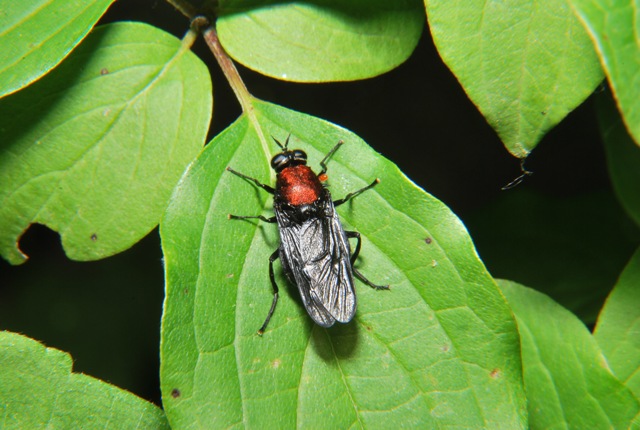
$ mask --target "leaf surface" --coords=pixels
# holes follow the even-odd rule
[[[545,295],[536,291],[508,281],[501,281],[500,285],[516,317],[522,344],[522,359],[531,428],[627,428],[640,411],[638,401],[633,395],[611,372],[594,338],[580,320]]]
[[[444,61],[456,76],[467,94],[499,136],[510,153],[517,157],[523,158],[535,147],[545,134],[588,97],[604,77],[591,41],[565,0],[519,0],[507,2],[489,2],[482,0],[425,0],[429,24],[435,44]]]
[[[613,91],[627,128],[635,141],[636,145],[640,145],[640,24],[637,17],[640,12],[640,3],[636,0],[570,0],[569,2],[575,9],[585,28],[589,33],[599,54],[601,62]]]
[[[637,251],[632,258],[621,275],[615,287],[609,296],[604,308],[599,317],[594,335],[600,346],[612,370],[625,385],[630,388],[637,398],[640,398],[640,288],[640,251]]]
[[[0,179],[0,252],[10,263],[19,264],[26,258],[17,247],[18,239],[31,223],[45,224],[60,234],[67,256],[77,260],[99,259],[129,248],[156,226],[172,189],[186,166],[200,150],[204,142],[211,113],[211,86],[207,68],[178,39],[149,25],[134,23],[119,23],[97,28],[68,59],[45,78],[21,92],[0,100]]]
[[[221,42],[225,49],[235,60],[260,73],[283,80],[306,82],[348,81],[368,78],[382,74],[394,68],[406,60],[414,50],[424,27],[424,15],[420,2],[415,0],[354,0],[347,2],[340,0],[327,0],[308,2],[285,3],[272,0],[228,0],[220,2],[219,16],[217,27]]]
[[[625,127],[614,102],[608,94],[600,94],[597,98],[597,107],[598,119],[602,136],[604,141],[609,173],[613,187],[620,202],[632,219],[640,226],[640,149],[635,143]]]
[[[114,0],[97,0],[88,2],[81,0],[32,0],[26,1],[0,0],[0,44],[3,48],[0,58],[0,97],[7,95],[33,82],[58,64],[87,34]]]
[[[53,348],[49,348],[27,337],[0,330],[0,414],[0,428],[7,429],[67,428],[98,429],[170,429],[162,409],[126,391],[84,374],[71,372],[72,360],[69,354]]]
[[[180,428],[215,427],[286,427],[323,425],[332,428],[366,427],[385,428],[401,422],[409,426],[526,427],[517,340],[514,323],[501,295],[474,252],[473,245],[460,221],[441,203],[415,186],[390,162],[374,152],[357,136],[332,124],[264,102],[254,101],[255,122],[244,116],[214,139],[185,173],[160,224],[168,291],[162,325],[161,375],[164,404],[172,425]],[[260,138],[260,133],[283,140],[291,133],[290,148],[302,148],[308,155],[311,168],[318,168],[320,159],[340,140],[346,142],[328,162],[329,187],[336,200],[378,178],[380,184],[337,209],[346,229],[360,231],[364,245],[356,266],[372,281],[392,286],[389,291],[376,291],[356,280],[359,307],[354,322],[325,329],[314,325],[304,310],[297,290],[284,279],[279,262],[275,263],[276,279],[280,287],[280,302],[263,338],[256,335],[273,300],[268,274],[268,258],[279,245],[276,226],[254,220],[228,220],[228,214],[271,216],[271,198],[265,191],[225,170],[227,166],[269,184],[275,183],[268,161],[279,150],[273,142]]]

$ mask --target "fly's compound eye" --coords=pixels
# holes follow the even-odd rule
[[[272,158],[271,162],[271,166],[275,171],[279,171],[281,170],[289,164],[289,160],[290,158],[287,154],[283,153],[279,153]]]
[[[271,161],[271,167],[277,172],[279,172],[285,168],[294,165],[302,165],[306,164],[307,160],[307,155],[304,151],[300,150],[295,150],[291,151],[286,151],[278,154],[273,157]]]
[[[304,151],[300,150],[294,150],[292,155],[293,161],[297,162],[297,164],[306,164],[307,156],[307,155]]]

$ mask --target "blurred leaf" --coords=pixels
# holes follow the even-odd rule
[[[347,2],[340,0],[317,0],[306,2],[282,2],[275,0],[223,0],[220,4],[217,26],[221,42],[225,49],[235,60],[260,73],[283,80],[306,82],[347,81],[369,78],[382,74],[396,67],[407,59],[415,48],[424,27],[424,13],[419,0],[354,0]]]
[[[34,0],[26,1],[0,0],[0,44],[3,48],[0,58],[0,97],[7,95],[31,83],[46,73],[61,61],[87,34],[114,0],[98,0],[89,2],[82,0]]]
[[[496,131],[509,151],[516,157],[525,157],[538,143],[545,134],[588,97],[603,77],[592,43],[564,0],[492,2],[481,0],[425,0],[430,28],[437,48],[444,61],[457,77],[469,97]]]
[[[597,109],[600,127],[605,144],[609,172],[614,189],[622,205],[633,220],[640,226],[640,150],[629,135],[614,103],[609,94],[602,94],[597,97]]]
[[[640,6],[637,1],[623,0],[611,0],[604,2],[597,0],[569,0],[591,37],[599,53],[601,62],[609,81],[621,111],[625,124],[638,145],[640,145],[640,86],[637,82],[640,78],[640,46],[638,42],[638,34],[640,30],[640,25],[638,21],[638,10]]]
[[[594,335],[614,373],[640,399],[640,287],[640,250],[638,250],[627,265],[614,289],[609,296],[604,308],[599,317]]]
[[[632,394],[611,372],[597,344],[585,326],[571,313],[543,294],[512,282],[500,281],[500,285],[516,317],[522,344],[522,358],[531,429],[560,428],[593,429],[600,428],[630,428],[630,423],[640,411],[640,406]]]
[[[67,60],[42,80],[15,95],[0,100],[0,178],[0,253],[12,264],[22,263],[26,257],[16,248],[19,237],[32,222],[42,223],[59,232],[67,255],[76,260],[99,259],[127,249],[150,231],[157,224],[172,189],[186,166],[201,149],[205,139],[211,112],[211,88],[208,72],[204,64],[174,37],[148,25],[136,23],[120,23],[97,28]]]
[[[595,193],[581,196],[560,198],[544,196],[521,187],[504,193],[497,201],[465,220],[481,257],[494,277],[515,279],[547,294],[576,314],[587,323],[594,322],[604,300],[614,284],[619,274],[640,241],[640,234],[621,209],[612,195],[608,193]]]
[[[172,425],[180,428],[227,427],[241,423],[248,428],[317,426],[322,412],[322,426],[329,428],[367,427],[386,428],[402,423],[409,427],[526,427],[517,337],[513,319],[495,285],[476,256],[470,239],[460,221],[441,203],[415,186],[389,161],[378,155],[354,134],[322,120],[259,101],[253,101],[260,132],[245,115],[213,140],[185,173],[160,224],[167,281],[162,333],[161,374],[164,405]],[[259,134],[284,139],[291,132],[291,146],[305,149],[313,168],[341,138],[345,143],[329,162],[329,180],[333,198],[339,198],[379,177],[381,184],[338,209],[346,229],[356,229],[363,235],[363,250],[356,266],[374,282],[391,285],[391,291],[375,291],[356,280],[360,306],[354,322],[327,329],[314,325],[302,307],[297,290],[286,281],[277,262],[275,268],[282,299],[263,338],[256,335],[273,299],[268,276],[268,257],[280,244],[274,224],[227,219],[229,213],[244,215],[271,214],[271,198],[266,192],[224,170],[228,166],[267,183],[274,183],[268,160],[279,151],[275,144],[259,138]]]
[[[71,372],[72,360],[69,354],[43,345],[24,336],[0,330],[0,409],[2,413],[0,425],[3,429],[70,428],[97,429],[169,429],[163,410],[126,391],[86,375]]]

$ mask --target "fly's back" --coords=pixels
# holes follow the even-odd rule
[[[293,206],[309,205],[317,201],[321,196],[323,187],[317,176],[307,165],[299,165],[287,167],[278,173],[276,185],[276,197],[283,202]]]

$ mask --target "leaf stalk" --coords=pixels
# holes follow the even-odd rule
[[[198,32],[202,33],[204,40],[214,56],[240,104],[243,112],[248,117],[249,121],[253,126],[261,142],[263,149],[269,158],[269,153],[267,141],[254,111],[253,104],[253,97],[249,92],[233,62],[220,43],[215,27],[207,17],[199,14],[190,3],[180,0],[166,0],[166,1],[191,20],[191,28],[184,37],[182,41],[183,46],[192,47]]]
[[[195,25],[202,29],[203,38],[214,56],[240,104],[243,112],[248,117],[249,121],[253,126],[268,157],[269,153],[267,141],[254,111],[253,102],[253,97],[248,90],[233,62],[220,43],[216,29],[211,24],[206,17],[198,16],[191,22]]]

